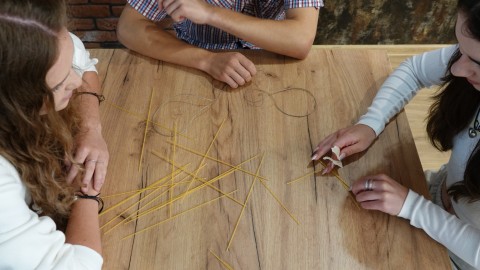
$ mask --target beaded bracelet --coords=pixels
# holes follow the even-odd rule
[[[99,209],[98,213],[101,213],[104,207],[104,202],[102,198],[100,197],[100,193],[96,195],[87,195],[83,193],[79,192],[74,194],[74,201],[76,201],[78,199],[89,199],[97,201],[98,205],[99,205]]]
[[[85,94],[91,95],[95,96],[98,100],[99,104],[103,101],[105,100],[105,96],[104,95],[93,92],[85,91],[80,91],[76,93],[76,97],[77,96]]]

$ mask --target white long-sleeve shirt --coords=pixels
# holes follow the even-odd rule
[[[457,217],[445,211],[441,205],[436,205],[413,191],[409,190],[406,200],[398,216],[410,220],[411,225],[422,229],[431,237],[449,249],[455,256],[451,256],[454,263],[462,269],[480,269],[480,202],[468,203],[462,198],[458,203],[451,200]],[[448,63],[458,46],[450,46],[444,48],[412,57],[401,64],[387,79],[381,87],[367,113],[361,117],[358,123],[370,126],[378,136],[392,117],[400,111],[414,96],[421,88],[439,85],[442,77],[446,75]],[[468,127],[454,137],[452,151],[450,159],[446,166],[447,172],[446,184],[447,188],[458,181],[462,181],[468,159],[480,137],[469,138]]]
[[[0,155],[0,269],[30,270],[35,269],[101,269],[103,262],[102,256],[92,249],[84,246],[65,243],[65,235],[60,231],[56,231],[56,225],[50,217],[40,217],[28,207],[31,201],[28,190],[21,180],[20,176],[12,164]],[[73,62],[75,69],[80,75],[87,71],[95,71],[96,59],[91,59],[80,40],[75,36],[71,34],[74,45],[74,53]]]
[[[74,69],[81,78],[84,72],[90,71],[97,72],[95,65],[98,63],[98,59],[94,58],[90,58],[90,54],[85,48],[83,43],[78,37],[71,33],[69,33],[72,39],[74,47],[73,57],[73,61],[72,65]]]

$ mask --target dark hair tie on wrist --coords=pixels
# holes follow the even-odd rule
[[[99,208],[98,214],[99,213],[101,213],[104,207],[104,202],[102,198],[100,197],[100,193],[99,193],[96,195],[87,195],[81,192],[78,192],[74,194],[74,201],[78,200],[79,199],[89,199],[97,201]]]
[[[105,100],[105,96],[104,95],[93,92],[85,91],[79,91],[74,95],[78,96],[86,94],[89,95],[95,96],[98,100],[99,104],[103,101]]]

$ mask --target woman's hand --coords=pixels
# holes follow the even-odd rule
[[[338,146],[340,149],[340,155],[338,158],[341,160],[351,155],[365,150],[372,144],[376,137],[376,135],[373,129],[366,125],[359,124],[343,129],[341,129],[329,135],[320,142],[312,154],[312,160],[317,160],[329,152],[334,146]],[[329,173],[334,167],[334,163],[329,162],[323,173]],[[334,155],[332,158],[337,158]]]
[[[409,190],[388,176],[380,173],[380,175],[368,176],[362,178],[358,180],[351,186],[351,190],[356,197],[356,199],[364,209],[377,210],[393,215],[397,216],[400,212],[406,199]]]
[[[75,151],[74,160],[77,164],[84,164],[85,170],[82,180],[81,179],[82,185],[81,189],[84,193],[88,192],[88,185],[93,179],[93,183],[92,185],[93,189],[99,192],[105,180],[109,158],[109,155],[106,143],[99,129],[88,129],[85,131],[80,131],[75,140],[76,147]],[[67,178],[67,182],[71,183],[78,173],[79,170],[77,166],[71,166]]]

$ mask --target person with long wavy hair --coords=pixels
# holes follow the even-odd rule
[[[480,35],[480,0],[458,0],[458,12],[455,31],[458,44],[412,57],[404,62],[389,76],[381,87],[367,113],[361,117],[356,125],[335,132],[322,140],[312,154],[312,160],[316,160],[329,153],[330,149],[336,146],[341,150],[336,159],[343,159],[353,154],[366,150],[383,130],[392,117],[402,110],[406,104],[421,88],[436,85],[441,86],[429,111],[427,127],[428,136],[435,147],[442,151],[452,150],[449,162],[428,180],[432,202],[403,186],[385,174],[365,176],[352,183],[351,189],[363,208],[377,210],[411,220],[410,224],[423,230],[431,237],[448,248],[453,269],[480,269]],[[333,169],[334,163],[330,162],[322,173],[328,173]]]
[[[71,101],[74,91],[82,86],[82,79],[73,68],[75,47],[74,41],[66,28],[66,6],[63,0],[9,0],[0,2],[0,61],[2,68],[0,72],[0,269],[101,269],[102,264],[100,231],[98,213],[100,200],[98,196],[101,185],[90,179],[84,183],[80,174],[68,177],[72,167],[82,170],[75,159],[78,135],[82,133],[82,118],[78,114],[79,109]],[[56,227],[64,227],[65,231],[59,231]]]

